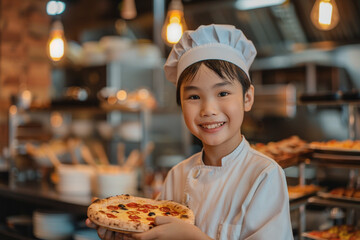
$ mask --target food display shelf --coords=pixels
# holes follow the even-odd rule
[[[321,165],[325,167],[335,167],[356,168],[360,168],[360,151],[358,150],[346,149],[339,149],[323,148],[320,148],[316,149],[311,149],[313,150],[312,154],[310,158],[312,163]]]
[[[311,159],[311,162],[308,162],[312,165],[320,167],[329,168],[337,168],[356,169],[360,169],[360,162],[354,162],[356,163],[351,162],[337,161],[331,161],[324,159]]]
[[[308,100],[304,101],[300,100],[297,102],[297,105],[301,106],[302,105],[312,105],[327,106],[333,106],[350,105],[360,105],[360,100],[345,100],[337,99],[339,100],[333,99],[335,100]]]
[[[323,198],[318,196],[315,196],[311,197],[306,201],[310,204],[312,204],[324,206],[335,206],[343,208],[349,208],[360,209],[360,205],[358,202],[344,201],[326,198]]]

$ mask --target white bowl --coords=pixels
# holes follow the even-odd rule
[[[94,190],[95,171],[93,167],[88,165],[61,165],[57,170],[59,177],[59,181],[56,187],[58,192],[65,194],[72,195],[91,195],[93,188]]]
[[[128,141],[140,141],[142,137],[142,130],[141,123],[137,121],[133,121],[131,122],[125,122],[120,125],[118,131],[121,138]]]
[[[109,167],[99,168],[97,172],[97,186],[98,188],[97,195],[103,198],[111,196],[119,195],[124,194],[137,195],[137,175],[136,171],[132,170],[125,170],[120,168],[116,166],[107,166]]]
[[[88,120],[76,120],[72,122],[72,128],[71,126],[72,131],[77,137],[86,138],[90,136],[93,132],[94,126],[92,121]]]
[[[114,130],[113,126],[109,123],[104,121],[105,122],[99,122],[97,125],[97,129],[99,133],[99,135],[103,138],[107,140],[110,140],[112,138],[114,131]]]

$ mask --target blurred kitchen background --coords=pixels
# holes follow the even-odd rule
[[[116,181],[124,181],[132,186],[126,190],[153,198],[161,188],[161,183],[171,167],[202,148],[200,144],[187,130],[182,119],[180,107],[176,105],[175,86],[166,81],[162,67],[173,45],[164,32],[172,12],[185,29],[193,30],[204,24],[231,24],[241,29],[257,48],[258,54],[250,71],[256,94],[253,110],[246,115],[242,132],[252,144],[283,140],[295,135],[306,142],[337,140],[357,140],[360,134],[358,101],[360,97],[360,0],[178,0],[64,0],[60,1],[38,0],[0,0],[0,175],[6,184],[20,186],[49,184],[64,196],[78,192],[100,196],[117,194],[105,188],[95,190],[80,183],[79,172],[89,177],[86,167],[74,173],[65,166],[113,166],[135,170],[136,174],[121,174]],[[359,174],[359,162],[350,167],[306,166],[304,172],[297,165],[285,169],[290,183],[301,180],[330,184],[347,183]],[[319,23],[319,5],[332,3],[331,22]],[[49,198],[43,187],[40,192],[24,194],[21,189],[15,191],[24,198],[35,195],[40,196],[31,208],[43,207],[41,202]],[[294,233],[305,231],[303,211],[298,224],[294,223]],[[0,221],[20,212],[3,208]],[[38,212],[32,223],[51,217],[48,213]],[[40,238],[55,233],[38,230],[29,234]],[[330,207],[309,209],[320,212],[330,218]],[[4,187],[2,193],[11,197],[11,191]],[[78,204],[85,206],[89,203],[89,197]],[[19,239],[10,234],[0,229],[10,239]],[[105,167],[98,172],[112,172]],[[175,25],[173,38],[177,38]],[[65,175],[69,182],[61,181]],[[12,209],[19,206],[12,202]],[[57,208],[57,202],[49,207]]]

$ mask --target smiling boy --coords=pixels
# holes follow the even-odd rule
[[[155,221],[156,227],[146,232],[132,235],[132,238],[145,240],[158,239],[186,240],[184,239],[261,240],[266,239],[293,240],[289,209],[289,202],[284,172],[275,161],[251,148],[249,144],[241,132],[241,128],[245,112],[250,111],[254,101],[254,89],[249,74],[249,69],[256,55],[255,47],[240,30],[228,25],[209,25],[200,27],[196,30],[185,32],[180,41],[173,48],[164,67],[167,79],[177,85],[177,101],[181,106],[186,125],[192,134],[201,140],[203,147],[202,151],[181,162],[169,171],[159,199],[173,200],[188,206],[195,213],[195,225],[186,224],[171,217],[157,217]],[[106,233],[105,239],[112,239],[110,233]]]

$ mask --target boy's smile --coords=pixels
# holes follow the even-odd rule
[[[205,151],[209,152],[216,151],[224,156],[228,154],[236,148],[241,143],[241,128],[244,112],[250,110],[253,102],[253,89],[252,85],[246,93],[244,98],[242,86],[237,79],[231,80],[227,79],[223,79],[214,72],[204,65],[202,65],[192,81],[185,81],[181,86],[180,92],[182,109],[185,121],[191,133],[201,140]]]

